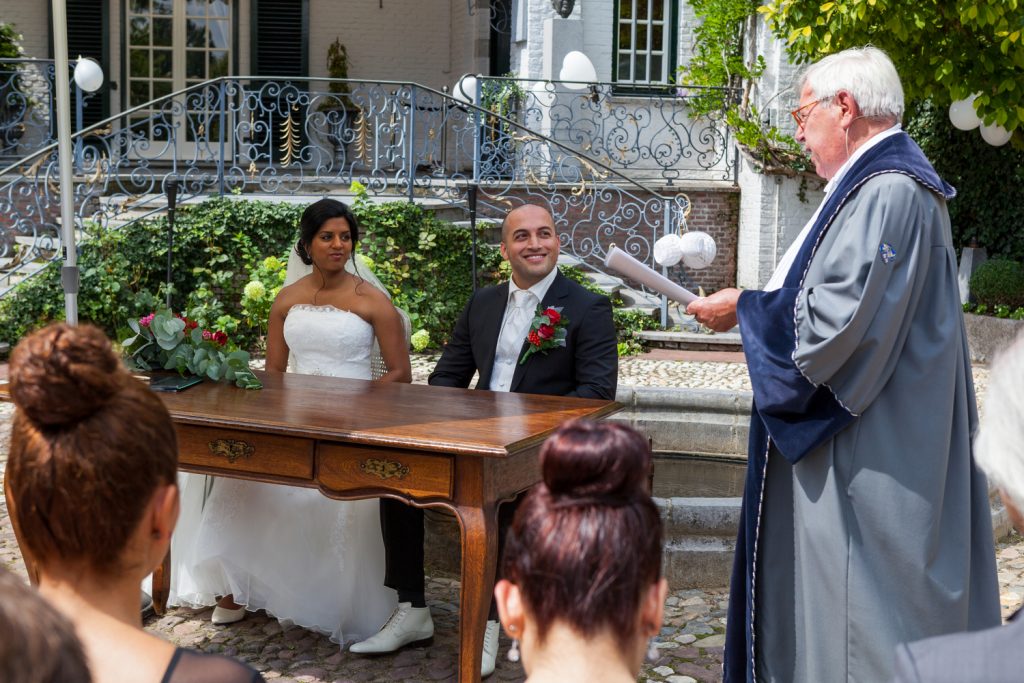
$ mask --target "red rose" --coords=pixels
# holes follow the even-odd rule
[[[544,311],[544,315],[549,319],[551,325],[555,325],[561,320],[561,316],[559,312],[554,309],[550,307]]]
[[[535,346],[541,346],[541,339],[539,336],[537,331],[532,330],[529,332],[528,339],[529,343]]]
[[[554,326],[542,324],[538,328],[537,332],[540,338],[545,340],[549,340],[554,337],[555,330]]]
[[[213,335],[209,330],[203,330],[202,335],[203,340],[208,340],[212,339]]]
[[[228,342],[228,337],[226,333],[222,331],[214,332],[212,337],[215,342],[221,346],[223,346]]]

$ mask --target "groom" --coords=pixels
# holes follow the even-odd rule
[[[617,380],[617,342],[609,298],[587,290],[563,276],[556,268],[560,244],[551,213],[539,205],[523,205],[510,211],[502,224],[500,251],[511,267],[511,282],[479,290],[469,300],[429,380],[429,385],[468,388],[474,373],[480,372],[476,389],[607,399],[614,399]],[[423,510],[392,499],[381,499],[382,530],[386,549],[386,585],[398,591],[399,607],[377,635],[350,648],[355,653],[385,653],[433,636],[433,623],[424,598],[423,538]],[[565,347],[534,352],[521,364],[538,306],[559,310],[566,329]],[[485,677],[494,671],[498,640],[498,624],[493,601],[485,635],[482,672]],[[499,511],[499,536],[502,540],[516,506],[504,505]]]

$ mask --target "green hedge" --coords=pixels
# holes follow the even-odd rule
[[[970,245],[972,238],[987,249],[989,256],[1001,256],[1017,260],[1024,260],[1024,209],[1024,151],[1009,145],[994,147],[985,143],[977,130],[961,131],[951,126],[946,107],[937,108],[926,102],[908,109],[907,130],[918,143],[943,178],[957,188],[957,196],[948,203],[954,240],[958,249]]]
[[[1000,306],[1005,306],[1012,310],[1024,306],[1024,268],[1019,262],[1003,259],[992,259],[981,264],[970,279],[970,292],[979,305],[993,310]]]

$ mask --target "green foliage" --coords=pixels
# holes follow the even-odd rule
[[[247,389],[260,389],[262,385],[249,368],[249,354],[230,343],[226,334],[203,329],[192,321],[173,314],[170,310],[163,309],[137,320],[133,318],[128,321],[128,329],[121,332],[121,344],[129,366],[133,369],[145,371],[174,370],[183,375],[197,375],[216,381],[228,381]]]
[[[405,202],[373,204],[360,184],[354,183],[353,188],[357,196],[352,208],[360,226],[359,250],[366,255],[374,272],[391,294],[395,305],[408,312],[413,331],[426,330],[430,346],[440,346],[447,338],[472,291],[470,267],[471,237],[468,230],[455,229],[419,206]],[[494,278],[500,261],[498,250],[478,243],[477,266],[485,279]]]
[[[241,301],[241,312],[244,322],[251,328],[260,330],[265,335],[271,307],[273,302],[283,285],[286,277],[286,261],[274,256],[268,256],[261,263],[250,275],[250,281],[244,286]],[[259,344],[261,351],[266,344],[264,336]]]
[[[901,77],[908,100],[932,100],[940,107],[978,92],[977,111],[986,123],[996,122],[1012,132],[1024,121],[1024,6],[1019,0],[960,0],[956,2],[923,2],[915,0],[769,0],[759,11],[763,13],[775,34],[788,42],[790,55],[799,61],[810,61],[847,48],[871,44],[886,51],[893,60]],[[1022,136],[1015,135],[1015,144],[1022,144]]]
[[[18,33],[13,23],[0,22],[0,58],[5,59],[15,59],[23,56],[24,51],[21,45],[22,34]]]
[[[1009,317],[1010,310],[1024,306],[1024,269],[1020,262],[1003,259],[993,259],[981,264],[970,279],[970,292],[980,306],[991,307],[994,313],[999,314],[1001,305],[1006,308],[1004,317]]]
[[[646,313],[642,310],[634,309],[614,308],[613,317],[617,333],[619,356],[625,356],[639,354],[645,350],[645,345],[639,336],[639,332],[646,330],[660,329],[660,319],[653,313]]]
[[[690,4],[701,21],[695,28],[695,53],[689,64],[678,69],[683,84],[724,88],[749,87],[765,70],[765,61],[760,55],[750,64],[743,59],[743,44],[746,27],[754,15],[758,4],[756,0],[691,0]],[[729,89],[703,91],[689,101],[693,112],[696,116],[709,116],[724,111],[726,123],[735,134],[737,143],[749,153],[759,171],[791,174],[811,171],[811,165],[801,145],[791,136],[762,120],[758,110],[750,105],[746,93],[742,102],[735,102]]]
[[[942,177],[957,188],[957,197],[948,204],[952,225],[954,241],[958,248],[966,246],[974,239],[992,255],[1024,260],[1024,232],[1019,227],[1024,224],[1024,152],[1008,146],[994,147],[985,143],[975,131],[966,132],[957,130],[950,122],[945,108],[925,102],[908,109],[907,131],[916,140]]]

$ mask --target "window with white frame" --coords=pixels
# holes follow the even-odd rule
[[[671,83],[674,79],[676,60],[676,34],[677,0],[616,0],[616,24],[614,54],[614,79],[617,83],[628,86],[640,86]]]

